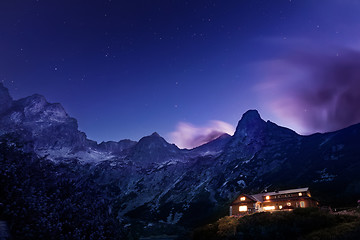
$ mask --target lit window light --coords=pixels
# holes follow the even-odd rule
[[[266,211],[273,210],[275,210],[275,206],[265,206],[263,209]]]
[[[247,206],[240,206],[239,209],[240,212],[246,212],[247,210]]]

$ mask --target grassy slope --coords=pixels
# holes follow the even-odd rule
[[[221,239],[298,239],[304,240],[327,239],[360,239],[360,213],[350,215],[346,214],[342,215],[337,215],[321,211],[318,209],[297,209],[292,212],[260,213],[246,216],[241,218],[225,217],[220,219],[214,223],[195,229],[193,233],[193,239],[199,240],[202,239],[212,240]]]

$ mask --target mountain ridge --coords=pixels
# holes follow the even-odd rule
[[[34,126],[29,126],[29,124],[34,123],[43,126],[39,126],[43,131],[46,127],[51,128],[52,123],[62,130],[67,129],[72,132],[63,135],[74,135],[71,137],[79,139],[76,145],[70,138],[68,145],[62,142],[62,146],[66,145],[70,148],[68,152],[71,153],[80,149],[85,151],[87,147],[100,151],[111,150],[111,153],[119,154],[123,151],[139,143],[143,139],[149,137],[157,138],[154,137],[160,137],[165,141],[163,146],[168,146],[173,145],[179,148],[174,144],[170,144],[156,132],[142,138],[138,142],[124,139],[117,142],[113,141],[109,141],[98,143],[87,138],[86,134],[78,129],[78,124],[76,119],[69,116],[63,107],[60,103],[49,103],[43,95],[36,94],[16,100],[12,99],[7,88],[0,82],[0,102],[4,103],[0,106],[0,116],[2,127],[0,129],[0,133],[8,133],[12,131],[16,131],[15,127],[23,128],[33,135],[38,136],[39,132],[34,131],[38,127]],[[54,142],[54,146],[44,146],[40,143],[35,145],[35,150],[44,148],[56,148],[56,144]],[[52,129],[50,130],[56,133],[56,129]],[[174,152],[175,147],[172,147]]]
[[[117,143],[122,144],[130,139],[122,139],[117,142],[111,140],[98,143],[95,141],[87,138],[85,133],[78,130],[78,124],[76,119],[69,116],[63,107],[60,103],[49,103],[43,95],[38,94],[34,94],[30,96],[16,100],[13,100],[9,93],[8,89],[0,82],[0,99],[1,105],[0,112],[0,116],[12,108],[16,109],[9,118],[14,122],[18,123],[22,121],[22,119],[27,119],[31,121],[44,122],[65,122],[67,121],[72,124],[73,131],[77,131],[81,134],[83,139],[82,142],[90,141],[89,142],[92,148],[101,150],[104,148],[99,145],[104,146],[111,143],[114,149]],[[266,129],[264,128],[281,128],[285,132],[292,133],[295,135],[303,136],[288,128],[276,125],[276,124],[270,121],[264,121],[257,110],[253,109],[245,112],[242,117],[238,122],[234,136],[244,142],[254,140],[253,138],[263,134]],[[153,136],[157,136],[162,137],[156,132],[144,137]],[[211,141],[189,150],[196,149],[211,142],[214,140]],[[139,142],[130,140],[132,143]],[[118,148],[123,149],[120,145]]]
[[[32,199],[33,193],[31,189],[44,189],[34,201],[49,206],[48,199],[60,206],[65,199],[77,212],[84,208],[78,203],[84,201],[86,208],[103,209],[99,214],[105,219],[111,219],[123,229],[125,236],[129,231],[127,225],[140,225],[143,232],[154,226],[164,225],[182,228],[191,228],[213,217],[218,213],[226,216],[228,204],[240,193],[256,193],[265,189],[271,190],[308,186],[321,203],[334,206],[354,205],[360,193],[360,123],[331,133],[318,133],[307,136],[302,136],[291,130],[262,119],[256,110],[250,110],[243,115],[238,124],[234,136],[224,135],[206,144],[190,150],[180,149],[175,145],[169,143],[156,132],[137,141],[125,140],[97,143],[88,139],[85,134],[78,130],[76,119],[71,118],[60,105],[47,103],[46,99],[40,95],[35,95],[14,101],[0,85],[0,100],[7,104],[0,106],[0,145],[3,152],[13,149],[13,145],[20,141],[22,150],[32,154],[34,164],[23,169],[22,157],[15,157],[24,153],[12,152],[12,164],[18,164],[17,168],[5,161],[9,158],[2,158],[0,170],[8,191],[1,195],[0,201],[14,207],[11,189],[30,189],[24,195],[24,199]],[[41,195],[45,192],[53,192],[54,186],[61,192],[69,192],[66,196],[53,197]],[[33,179],[33,172],[45,174],[47,181]],[[22,181],[17,182],[18,172],[24,172]],[[72,222],[72,218],[65,218],[67,222]],[[10,181],[6,176],[13,176]],[[85,196],[78,200],[77,196]],[[46,208],[49,213],[52,208]]]

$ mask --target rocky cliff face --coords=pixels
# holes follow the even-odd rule
[[[43,157],[49,168],[64,180],[72,182],[81,193],[96,192],[99,204],[106,204],[107,211],[124,225],[141,221],[145,224],[176,224],[184,226],[193,226],[220,211],[226,214],[229,202],[241,192],[255,193],[266,188],[270,190],[308,186],[312,188],[313,194],[326,204],[351,204],[360,193],[360,124],[336,132],[306,136],[301,136],[289,129],[281,127],[269,121],[265,122],[256,110],[251,110],[245,113],[239,122],[234,136],[224,135],[209,143],[191,150],[183,150],[172,144],[168,143],[156,133],[143,138],[138,142],[127,140],[116,142],[106,142],[99,144],[86,138],[86,135],[78,130],[76,120],[68,116],[61,105],[48,103],[42,95],[35,95],[19,100],[13,101],[8,93],[7,89],[0,85],[0,123],[0,134],[3,139],[15,139],[30,146],[27,150]],[[57,176],[48,181],[49,186],[60,184]],[[34,182],[34,187],[40,183]]]
[[[67,147],[70,151],[82,149],[88,144],[89,144],[84,133],[78,131],[78,128],[76,119],[69,117],[62,106],[59,104],[49,104],[43,96],[36,94],[13,102],[11,98],[6,98],[7,105],[1,105],[0,113],[2,112],[0,119],[0,133],[17,133],[22,132],[27,139],[34,142],[34,151],[51,150],[59,150]],[[7,90],[1,84],[0,88],[0,92],[7,93]],[[2,99],[4,99],[7,94],[3,94]]]

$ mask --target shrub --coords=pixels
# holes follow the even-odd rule
[[[222,218],[217,221],[218,227],[217,235],[224,238],[230,238],[235,236],[237,231],[237,226],[239,225],[239,221],[236,218],[227,216],[227,217]]]

